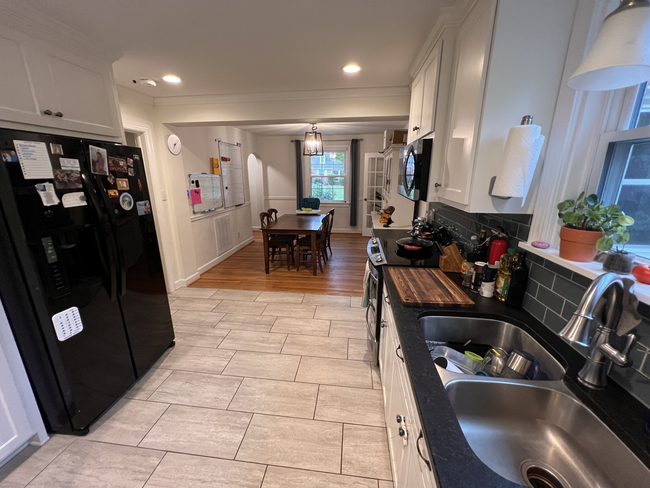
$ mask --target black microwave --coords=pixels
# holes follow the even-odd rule
[[[399,162],[398,193],[403,196],[413,201],[426,200],[427,194],[433,139],[420,139],[409,144],[403,148]]]

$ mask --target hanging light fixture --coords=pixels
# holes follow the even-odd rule
[[[631,86],[650,80],[650,0],[621,0],[620,6],[605,18],[595,43],[591,51],[568,81],[568,86],[576,90],[591,91],[599,91],[617,89]]]
[[[320,156],[324,154],[322,137],[321,133],[317,132],[317,128],[316,124],[312,123],[312,132],[305,132],[303,155],[310,156]]]

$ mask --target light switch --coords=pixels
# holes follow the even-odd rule
[[[167,193],[166,189],[161,189],[160,192],[161,198],[163,201],[167,201]]]

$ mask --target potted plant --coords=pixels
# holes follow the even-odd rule
[[[599,251],[607,252],[606,258],[603,264],[603,270],[623,274],[630,274],[634,265],[635,255],[624,250],[625,245],[629,242],[630,235],[626,228],[634,224],[634,219],[621,211],[619,205],[611,205],[599,213],[602,217],[601,229],[603,236],[597,241],[596,246]]]
[[[559,218],[565,223],[560,232],[560,244],[559,255],[564,259],[581,262],[592,262],[598,253],[596,243],[604,236],[600,227],[601,219],[598,214],[599,210],[603,207],[595,193],[586,197],[583,191],[575,200],[571,199],[561,202],[557,205]]]

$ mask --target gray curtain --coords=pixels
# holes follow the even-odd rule
[[[359,179],[359,139],[352,139],[350,147],[350,204],[350,221],[349,225],[354,228],[357,224],[357,211],[358,201]]]
[[[303,192],[303,164],[302,157],[303,159],[301,144],[301,140],[294,140],[296,163],[296,189],[297,207],[298,209],[302,208]]]

